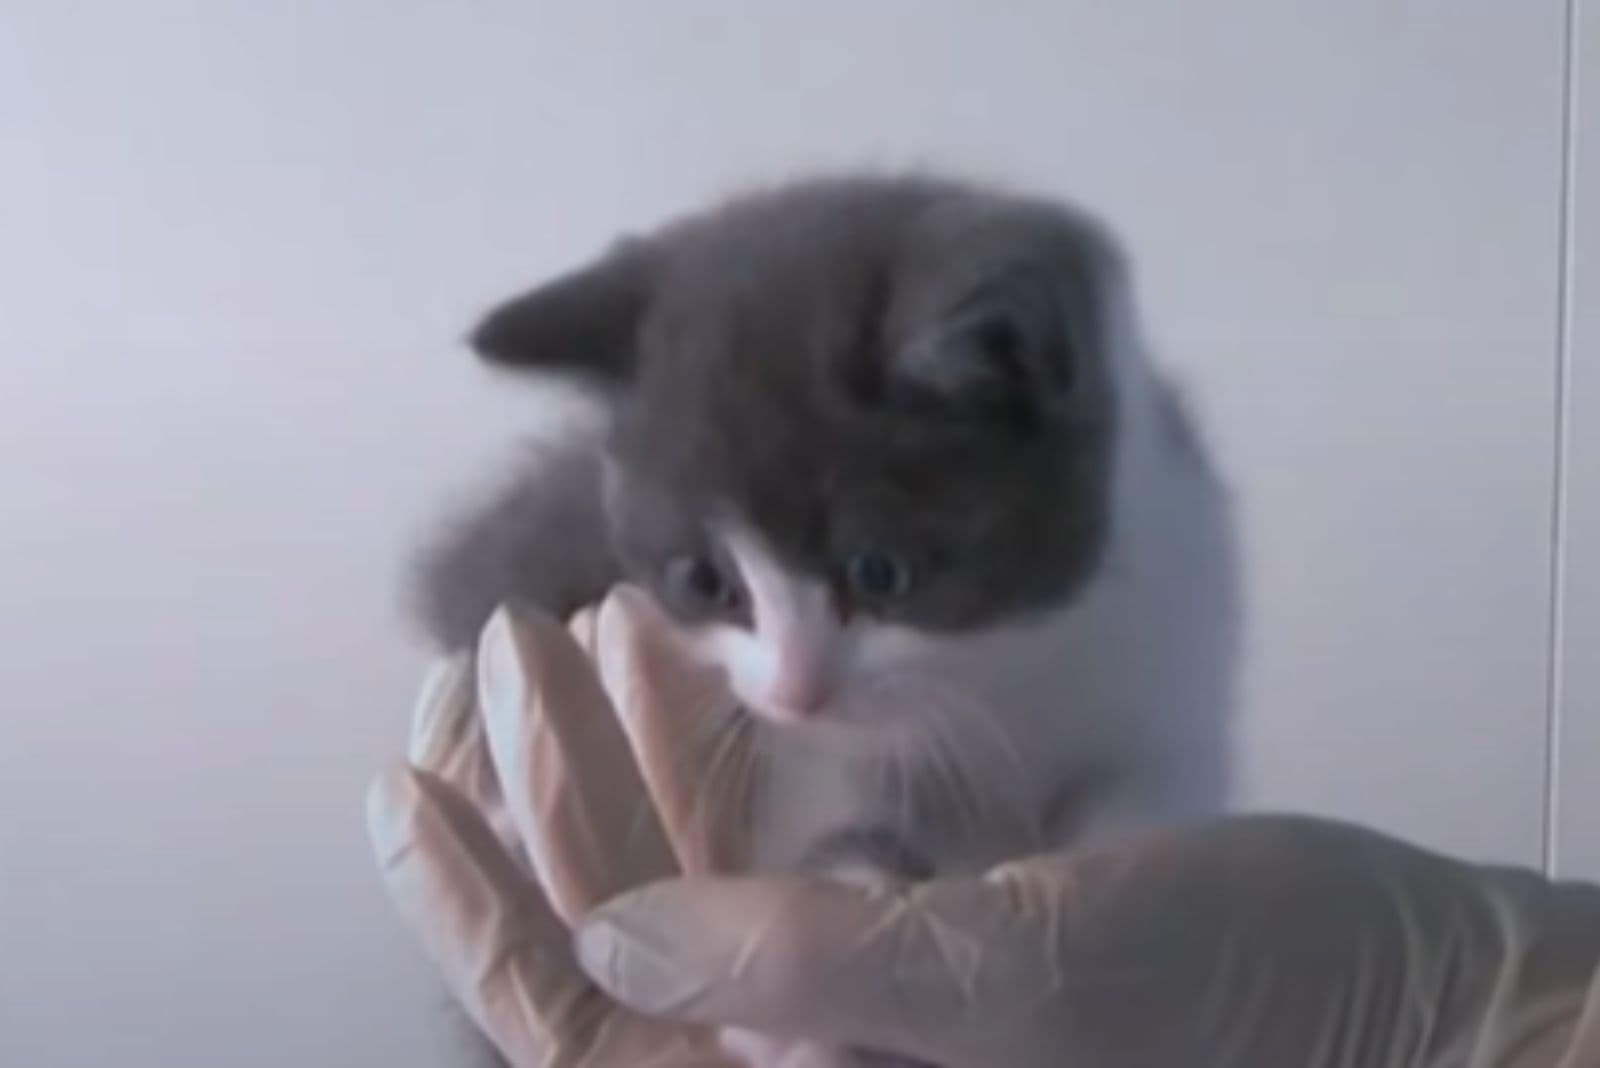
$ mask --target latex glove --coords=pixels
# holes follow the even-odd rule
[[[950,1068],[1446,1068],[1591,1068],[1600,1062],[1600,888],[1549,883],[1530,873],[1469,866],[1351,827],[1302,819],[1251,817],[1089,853],[1047,856],[1001,867],[985,878],[941,881],[889,892],[797,880],[680,880],[636,891],[602,907],[580,928],[580,958],[605,990],[644,1013],[809,1036],[890,1051]]]
[[[738,736],[712,738],[733,708],[717,680],[672,654],[666,628],[637,595],[622,590],[598,609],[579,614],[568,631],[549,618],[499,613],[484,631],[477,659],[445,664],[434,673],[416,709],[409,760],[377,780],[368,797],[368,828],[388,890],[462,1005],[512,1064],[522,1068],[735,1068],[707,1028],[649,1020],[611,1001],[582,973],[572,953],[571,924],[593,906],[625,889],[678,873],[717,870],[737,843],[730,833],[736,822],[704,810],[703,759],[726,759]]]

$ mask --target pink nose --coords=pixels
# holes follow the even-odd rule
[[[774,711],[796,718],[810,717],[821,711],[828,701],[829,694],[824,684],[815,678],[797,677],[790,676],[777,679],[768,694],[768,702]]]

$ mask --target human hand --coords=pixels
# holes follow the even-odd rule
[[[516,1068],[741,1068],[707,1027],[649,1019],[612,1001],[584,975],[572,953],[571,926],[595,905],[631,887],[676,874],[723,870],[737,843],[738,822],[705,807],[719,798],[700,789],[706,740],[732,710],[718,680],[674,655],[667,633],[642,601],[622,590],[598,608],[579,614],[568,631],[549,618],[499,613],[485,630],[476,662],[461,659],[437,669],[417,706],[408,761],[377,780],[368,797],[368,825],[388,891],[469,1015]],[[739,739],[730,735],[715,752],[723,759]]]
[[[1423,851],[1366,830],[1306,818],[1246,817],[1091,851],[1047,855],[1003,866],[984,877],[878,890],[803,880],[679,879],[633,891],[589,914],[577,932],[581,961],[603,990],[643,1013],[705,1024],[732,1025],[871,1048],[952,1068],[1168,1068],[1179,1064],[1239,1068],[1587,1067],[1600,1061],[1600,888],[1550,883],[1529,872],[1472,866]]]

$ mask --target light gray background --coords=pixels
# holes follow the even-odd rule
[[[0,488],[0,1064],[37,1067],[448,1065],[434,985],[379,894],[360,824],[364,781],[400,744],[420,661],[395,612],[399,561],[444,493],[470,483],[542,406],[481,379],[456,342],[486,302],[590,253],[613,235],[741,183],[819,164],[942,163],[1082,199],[1128,235],[1161,352],[1193,382],[1247,506],[1253,613],[1244,740],[1245,801],[1362,818],[1450,850],[1600,876],[1600,662],[1588,663],[1600,618],[1600,209],[1589,178],[1600,164],[1600,87],[1582,78],[1576,152],[1567,158],[1569,17],[1564,0],[1149,0],[1143,3],[827,2],[800,4],[196,3],[7,4],[0,8]],[[1587,19],[1587,55],[1600,57],[1600,28]]]

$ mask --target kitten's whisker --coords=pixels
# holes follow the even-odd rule
[[[964,832],[980,828],[983,810],[975,788],[970,762],[963,758],[963,750],[946,716],[935,716],[930,719],[928,746],[935,783],[943,796],[939,800],[948,802],[953,808],[956,821]]]
[[[883,790],[886,802],[886,810],[893,814],[891,826],[896,835],[908,838],[914,827],[909,767],[911,762],[907,755],[908,739],[901,735],[893,739],[882,766]]]
[[[700,787],[695,800],[696,808],[695,817],[700,827],[713,826],[721,806],[721,799],[729,773],[730,762],[736,760],[739,734],[736,722],[726,718],[719,723],[719,728],[712,742],[711,756],[699,780]]]
[[[741,733],[739,775],[736,781],[735,811],[729,813],[739,837],[736,844],[741,858],[741,864],[748,861],[751,823],[754,817],[753,800],[756,784],[762,776],[764,769],[763,753],[755,745],[756,725],[749,717],[741,717],[738,728]]]
[[[701,788],[696,797],[695,830],[711,837],[724,833],[731,827],[743,834],[743,826],[749,815],[749,787],[756,769],[756,756],[751,740],[754,725],[748,717],[735,708],[729,714],[719,717],[714,738],[704,743],[713,745],[711,758],[698,780]]]
[[[662,769],[668,781],[692,784],[692,819],[704,824],[708,792],[714,793],[731,742],[729,736],[741,726],[744,718],[737,708],[697,717],[692,728],[680,742],[669,746],[667,752],[655,752],[653,759],[667,761],[667,767]],[[637,802],[627,835],[629,841],[639,841],[654,816],[659,820],[663,816],[655,796],[644,796]],[[704,758],[709,748],[711,755],[709,761]]]
[[[717,817],[724,822],[714,829],[719,833],[724,833],[723,827],[732,828],[739,836],[738,846],[742,856],[748,833],[748,827],[751,816],[752,785],[757,779],[761,760],[753,742],[755,726],[748,716],[740,716],[733,720],[731,728],[732,766],[727,785],[727,796]]]
[[[1015,740],[994,716],[986,714],[979,714],[964,716],[961,721],[963,725],[976,725],[985,735],[987,740],[993,743],[995,751],[1004,759],[1011,771],[1019,775],[1025,774],[1029,764],[1019,749]],[[964,751],[963,747],[952,740],[958,753]]]

